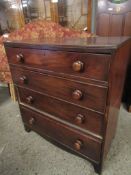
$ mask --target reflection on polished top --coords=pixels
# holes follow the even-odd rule
[[[23,47],[28,45],[28,47],[33,48],[35,43],[35,48],[40,47],[44,49],[47,49],[48,47],[56,49],[59,48],[59,49],[63,47],[69,50],[72,50],[76,48],[80,49],[83,51],[89,51],[87,50],[91,51],[93,49],[98,49],[99,52],[102,49],[106,49],[107,52],[111,52],[110,51],[120,47],[121,45],[125,44],[125,42],[131,41],[131,37],[90,37],[88,38],[65,38],[47,39],[48,38],[42,39],[27,40],[19,41],[13,41],[9,40],[5,42],[6,47],[7,46],[10,45],[10,43],[15,47],[19,46]]]

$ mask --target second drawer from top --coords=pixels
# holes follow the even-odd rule
[[[106,101],[107,93],[108,88],[103,86],[98,86],[91,84],[83,83],[62,78],[54,76],[50,76],[46,74],[29,71],[22,69],[11,67],[11,71],[13,76],[14,83],[18,86],[20,86],[28,88],[33,89],[36,91],[53,96],[59,99],[61,99],[80,106],[86,108],[90,109],[103,113],[105,112]]]

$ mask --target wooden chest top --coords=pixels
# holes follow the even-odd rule
[[[10,46],[15,47],[27,48],[32,48],[56,50],[65,50],[79,52],[84,52],[103,53],[111,53],[126,43],[130,40],[131,40],[131,37],[90,37],[88,38],[64,38],[58,39],[60,38],[54,39],[37,39],[31,40],[15,41],[9,40],[4,43],[6,47]]]

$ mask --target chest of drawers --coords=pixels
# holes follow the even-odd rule
[[[20,109],[24,126],[27,131],[31,130],[35,131],[45,138],[62,147],[78,155],[91,161],[95,168],[96,172],[100,173],[102,168],[103,162],[106,156],[115,133],[118,115],[121,99],[124,81],[128,62],[130,54],[130,38],[120,37],[113,38],[111,37],[95,37],[97,38],[79,39],[65,39],[25,41],[5,41],[5,47],[9,64],[16,90]]]

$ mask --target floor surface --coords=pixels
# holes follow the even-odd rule
[[[66,152],[58,148],[45,140],[34,132],[27,133],[24,130],[19,111],[18,104],[11,101],[8,95],[7,96],[8,92],[6,88],[0,88],[0,175],[95,175],[93,167],[89,162],[81,158]],[[131,175],[131,114],[127,113],[122,105],[120,112],[118,125],[117,132],[106,161],[104,167],[102,175]]]

